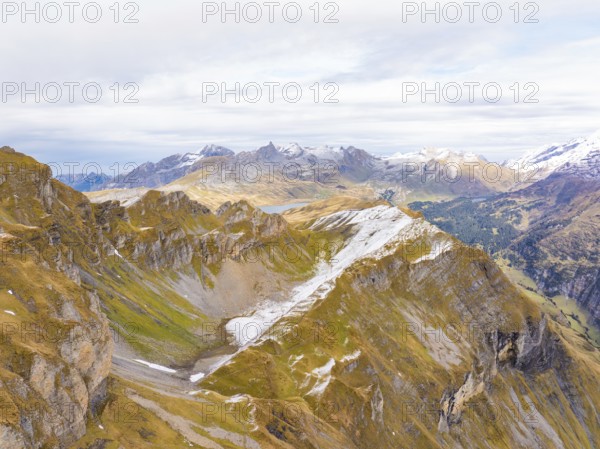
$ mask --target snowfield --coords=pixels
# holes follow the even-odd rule
[[[343,363],[351,362],[357,360],[361,355],[361,351],[359,350],[357,350],[351,354],[345,356],[339,361]]]
[[[439,229],[423,220],[411,218],[398,208],[389,206],[379,206],[364,210],[343,211],[318,219],[310,228],[316,231],[337,229],[349,226],[353,228],[353,235],[344,248],[337,253],[330,262],[321,262],[314,277],[294,289],[288,301],[278,303],[272,302],[263,303],[260,308],[249,315],[233,318],[224,326],[239,348],[238,353],[250,346],[272,337],[268,332],[278,321],[285,317],[295,316],[308,310],[318,301],[325,298],[335,285],[335,281],[352,265],[358,261],[371,258],[378,260],[393,253],[399,244],[426,235],[432,235],[434,245],[430,253],[424,255],[414,263],[426,260],[431,260],[453,247],[450,240],[440,240],[436,234],[442,234]],[[236,354],[231,354],[222,357],[211,366],[208,372],[192,375],[189,380],[196,382],[230,361]]]
[[[426,233],[431,234],[440,233],[439,229],[428,223],[410,217],[397,208],[388,206],[380,206],[370,209],[358,211],[344,211],[324,217],[316,221],[311,228],[315,230],[330,230],[351,225],[355,230],[355,234],[341,251],[335,255],[333,261],[329,263],[322,262],[315,277],[293,290],[291,298],[283,303],[267,303],[250,315],[232,319],[226,324],[226,329],[235,339],[238,346],[242,347],[259,340],[281,318],[294,315],[307,310],[317,301],[324,298],[334,287],[336,279],[348,268],[359,260],[371,258],[380,259],[394,252],[399,243],[418,238]],[[415,263],[427,260],[432,260],[453,247],[450,240],[438,241],[437,238],[430,253],[419,258]]]

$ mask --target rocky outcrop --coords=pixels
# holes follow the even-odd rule
[[[534,323],[531,319],[527,319],[527,325],[523,331],[508,334],[498,331],[488,336],[488,340],[494,349],[496,356],[496,361],[500,367],[507,365],[513,368],[529,374],[542,372],[551,368],[558,359],[560,349],[557,338],[548,330],[548,319],[545,315],[539,323]]]
[[[252,227],[251,231],[253,235],[260,236],[266,238],[279,236],[287,232],[288,228],[288,224],[280,215],[274,214],[268,214],[251,206],[247,201],[241,201],[234,204],[230,202],[226,202],[215,212],[216,216],[223,220],[226,231],[234,231],[237,225],[244,223],[250,223]]]
[[[3,151],[0,155],[1,167],[12,167],[0,183],[0,213],[2,228],[9,230],[0,261],[0,294],[7,295],[12,304],[11,309],[3,312],[0,336],[0,445],[3,449],[62,449],[85,435],[88,419],[105,400],[107,379],[111,365],[113,342],[108,320],[102,310],[99,298],[95,291],[81,287],[81,274],[90,270],[90,259],[81,257],[81,248],[102,247],[91,205],[82,195],[67,188],[51,178],[50,169],[19,153]]]
[[[442,397],[440,411],[440,419],[438,427],[439,432],[447,432],[450,426],[459,423],[463,412],[469,400],[484,392],[485,384],[481,377],[469,372],[466,377],[464,384],[456,391],[446,391]]]
[[[560,345],[559,340],[548,328],[548,317],[544,316],[538,323],[529,318],[521,332],[506,333],[499,330],[486,335],[487,346],[492,351],[492,358],[483,353],[481,358],[484,362],[482,371],[478,373],[471,371],[466,374],[464,383],[456,390],[450,389],[445,392],[440,402],[440,420],[438,426],[439,432],[447,432],[450,427],[459,423],[469,401],[491,389],[492,380],[504,369],[519,371],[529,375],[539,374],[554,367],[559,368],[567,359]]]
[[[54,319],[52,327],[35,322],[27,325],[27,331],[36,344],[42,346],[46,350],[35,350],[23,344],[23,335],[13,334],[2,336],[9,339],[1,343],[10,349],[11,357],[2,361],[1,368],[12,374],[0,376],[0,391],[3,414],[0,418],[0,439],[3,449],[18,449],[63,448],[85,435],[88,419],[106,399],[105,383],[110,370],[113,344],[107,319],[100,310],[98,298],[90,293],[87,299],[88,310],[78,310],[66,297]]]
[[[155,191],[149,191],[137,202],[130,207],[131,214],[134,221],[138,221],[142,224],[150,225],[148,220],[156,219],[157,214],[164,215],[163,219],[167,221],[176,214],[185,214],[185,218],[195,218],[211,214],[211,211],[203,205],[190,199],[186,194],[180,191],[171,192],[167,193]]]
[[[122,221],[125,222],[129,221],[129,217],[126,208],[122,207],[118,201],[108,201],[94,206],[94,211],[96,224],[97,224],[102,232],[111,233],[112,229],[111,225],[116,222]]]

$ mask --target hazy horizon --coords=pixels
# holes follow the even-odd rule
[[[597,36],[598,6],[587,1],[530,3],[499,2],[499,20],[494,19],[493,8],[455,11],[448,2],[438,7],[439,12],[423,16],[426,10],[414,12],[421,3],[381,1],[376,6],[356,1],[322,3],[317,15],[312,2],[299,2],[301,18],[294,23],[289,12],[275,11],[272,22],[265,9],[258,23],[250,23],[251,10],[228,16],[205,8],[218,3],[180,0],[167,4],[151,0],[115,13],[110,2],[101,1],[102,15],[97,24],[77,10],[70,24],[65,10],[59,23],[48,23],[53,11],[42,10],[40,24],[31,16],[3,14],[0,30],[7,38],[0,48],[3,66],[3,120],[0,126],[1,141],[41,160],[94,160],[106,166],[125,157],[136,162],[155,161],[171,154],[192,152],[211,142],[239,151],[259,147],[270,140],[283,144],[294,140],[304,146],[353,145],[379,155],[415,151],[423,147],[443,147],[480,154],[493,161],[509,160],[529,149],[586,136],[600,128],[597,78],[600,40]],[[82,86],[90,82],[102,89],[99,102],[90,102],[94,88],[83,101]],[[281,91],[283,85],[300,85],[302,94],[296,103]],[[272,102],[264,83],[276,83]],[[263,96],[253,103],[253,88],[258,85]],[[57,85],[62,87],[60,100],[53,104]],[[72,103],[65,84],[75,85]],[[41,99],[31,92],[40,82]],[[239,84],[237,95],[225,92]],[[502,91],[494,98],[494,86]]]

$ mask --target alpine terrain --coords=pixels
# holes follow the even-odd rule
[[[0,449],[160,449],[199,448],[399,449],[434,448],[497,449],[592,449],[600,447],[600,253],[600,137],[596,136],[527,153],[522,159],[495,165],[474,154],[427,148],[419,152],[380,158],[357,148],[269,146],[238,153],[212,144],[195,153],[171,156],[116,177],[55,177],[51,168],[9,147],[0,148]]]

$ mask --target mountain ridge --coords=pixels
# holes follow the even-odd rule
[[[304,147],[296,143],[277,145],[270,143],[255,150],[235,152],[222,146],[208,145],[196,152],[168,156],[155,163],[151,162],[144,163],[131,172],[109,180],[104,177],[90,186],[90,190],[102,190],[143,187],[156,189],[203,168],[204,163],[248,164],[253,163],[294,163],[309,166],[335,163],[340,174],[355,182],[369,182],[386,181],[390,184],[400,179],[405,182],[407,177],[421,174],[424,168],[432,170],[430,164],[457,164],[461,166],[475,165],[475,172],[471,167],[467,173],[478,181],[487,176],[478,173],[480,166],[494,165],[498,169],[507,171],[499,180],[491,173],[488,177],[496,181],[483,183],[488,189],[487,193],[523,187],[522,181],[539,180],[558,170],[577,169],[582,173],[586,170],[593,176],[598,176],[597,166],[600,149],[600,130],[589,137],[575,139],[565,144],[557,144],[527,151],[519,158],[497,164],[488,162],[484,157],[471,152],[464,152],[443,148],[424,148],[420,151],[378,156],[352,146],[344,147],[321,146],[317,147]],[[79,180],[66,180],[74,186]]]
[[[403,445],[420,448],[451,446],[479,449],[482,443],[503,449],[561,447],[568,449],[593,448],[600,439],[597,423],[600,355],[586,340],[528,298],[483,251],[469,247],[416,214],[380,201],[328,199],[289,213],[289,222],[281,215],[264,213],[242,198],[211,208],[179,191],[148,190],[127,205],[114,200],[91,203],[86,196],[51,178],[50,169],[16,152],[4,151],[0,153],[1,166],[13,164],[13,171],[0,173],[0,239],[9,241],[0,275],[0,308],[13,312],[10,319],[39,322],[47,319],[113,328],[94,347],[64,346],[48,340],[45,349],[22,347],[16,338],[1,344],[0,393],[11,392],[13,419],[0,421],[0,437],[14,448],[88,449],[213,447],[218,448],[397,448]],[[16,376],[50,408],[57,393],[76,397],[84,406],[71,433],[57,433],[29,412],[28,401],[19,397],[13,382]],[[263,336],[246,347],[248,332],[262,324]],[[136,420],[116,419],[133,404]],[[88,373],[85,391],[77,380],[77,371]],[[533,421],[503,408],[529,411]],[[39,362],[29,363],[34,354],[48,361],[46,370]],[[48,355],[62,347],[62,361]],[[58,407],[48,419],[65,418]],[[33,436],[27,432],[30,421],[36,422]],[[62,295],[49,295],[47,284]],[[490,412],[504,410],[491,419]]]

